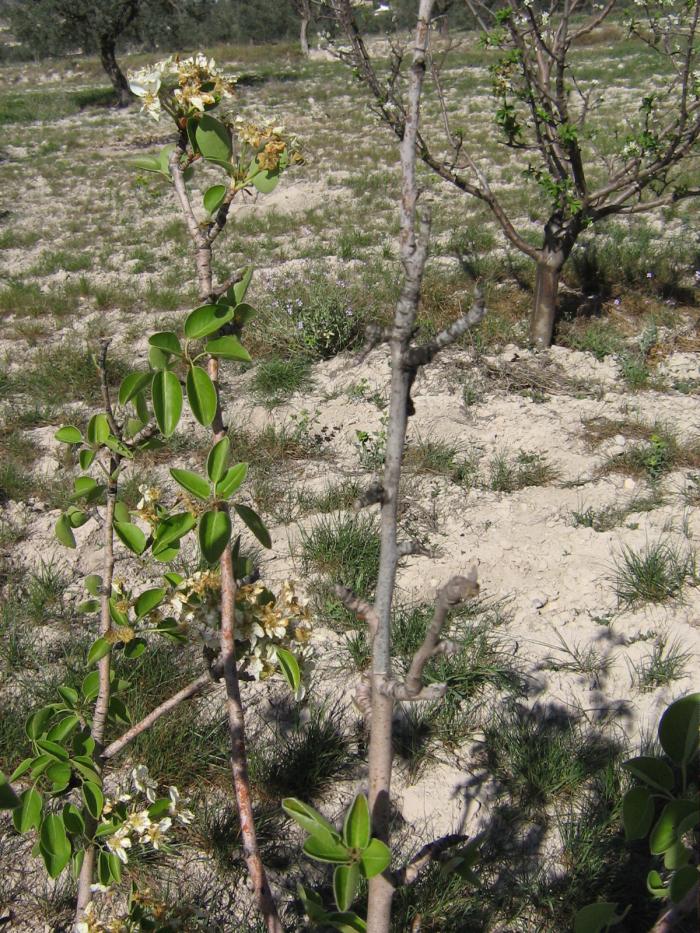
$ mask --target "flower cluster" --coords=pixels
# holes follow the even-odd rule
[[[128,793],[120,793],[116,799],[107,799],[103,807],[102,818],[105,823],[118,823],[116,830],[105,838],[106,848],[120,859],[125,865],[128,861],[128,851],[136,840],[141,845],[149,844],[157,850],[167,843],[167,835],[173,826],[173,820],[182,825],[188,825],[194,818],[193,813],[183,805],[178,789],[174,785],[168,788],[169,799],[157,800],[157,785],[150,777],[146,765],[140,765],[133,769],[131,776],[133,787],[137,794],[144,798],[148,806],[133,806],[134,796]]]
[[[303,161],[300,151],[299,140],[295,137],[287,137],[284,126],[270,124],[262,125],[246,121],[238,116],[235,121],[235,131],[240,142],[254,151],[257,164],[260,169],[270,172],[276,171],[280,167],[284,168],[288,162],[297,163]]]
[[[306,601],[299,598],[291,581],[283,581],[277,597],[259,582],[239,587],[236,594],[236,617],[235,636],[238,643],[241,668],[256,680],[266,679],[278,670],[276,648],[284,648],[293,652],[303,670],[308,673],[311,661],[309,643],[312,632],[312,625]],[[219,644],[220,600],[220,575],[218,569],[197,572],[181,581],[170,597],[166,611],[177,620],[182,630],[195,634],[209,647],[217,648]]]
[[[155,64],[128,74],[129,85],[133,93],[143,101],[142,109],[157,121],[163,111],[178,119],[202,113],[217,105],[223,97],[231,96],[235,88],[235,79],[222,73],[217,67],[214,60],[200,53],[181,61],[178,56],[172,56]]]

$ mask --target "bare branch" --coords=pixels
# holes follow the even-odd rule
[[[376,635],[379,622],[375,610],[371,604],[357,596],[348,588],[337,584],[334,588],[335,594],[347,610],[352,612],[356,615],[358,619],[367,623],[372,640]]]
[[[453,343],[468,330],[478,324],[484,317],[486,310],[483,294],[478,285],[475,290],[475,297],[473,305],[468,312],[438,334],[433,340],[422,346],[410,348],[408,352],[407,367],[414,369],[427,364],[442,350]]]
[[[449,834],[423,846],[413,858],[401,869],[394,873],[393,878],[396,887],[411,885],[416,881],[421,873],[431,862],[438,861],[447,850],[467,842],[470,837],[460,834]]]
[[[413,555],[418,555],[428,557],[432,556],[432,552],[420,542],[416,540],[405,540],[397,543],[397,557],[400,558]]]
[[[241,281],[244,276],[244,270],[236,272],[231,276],[222,284],[213,289],[212,296],[217,299],[223,295],[234,285]]]
[[[416,698],[422,691],[422,675],[426,664],[435,652],[440,640],[442,629],[446,621],[449,610],[469,598],[476,596],[479,591],[476,568],[474,566],[466,577],[456,576],[450,579],[438,592],[434,615],[423,642],[413,657],[406,679],[399,692],[393,692],[396,699],[407,699]]]
[[[391,338],[391,329],[382,327],[374,323],[369,323],[365,330],[365,343],[356,358],[356,362],[360,364],[364,363],[369,353],[382,343],[388,342]]]
[[[384,502],[384,488],[381,481],[374,481],[353,503],[353,507],[354,511],[358,512],[365,508],[375,504]]]

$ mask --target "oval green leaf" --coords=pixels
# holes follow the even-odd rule
[[[177,375],[167,370],[158,370],[153,377],[152,390],[153,405],[155,417],[161,432],[165,437],[169,437],[174,433],[181,416],[183,400],[182,390]]]
[[[67,425],[60,428],[54,435],[55,439],[62,443],[71,444],[79,444],[83,442],[83,436],[79,429],[71,425]]]
[[[391,850],[380,840],[374,837],[370,842],[368,847],[361,853],[361,865],[363,874],[367,878],[371,878],[385,870],[389,865],[391,861]]]
[[[149,337],[149,342],[150,346],[169,354],[182,355],[182,350],[181,345],[177,335],[173,332],[158,332]]]
[[[230,539],[231,531],[231,519],[226,511],[207,511],[200,518],[198,533],[200,548],[205,560],[210,564],[216,564]]]
[[[320,834],[309,836],[303,846],[303,850],[306,855],[317,860],[334,864],[349,864],[351,860],[351,855],[347,848],[341,841],[327,833],[323,835]]]
[[[640,756],[623,762],[623,768],[630,772],[634,777],[657,790],[666,791],[671,791],[674,783],[673,773],[668,765],[659,759],[651,756]]]
[[[101,412],[96,414],[90,419],[87,429],[87,437],[89,442],[94,445],[101,444],[105,442],[110,433],[110,427],[108,417]]]
[[[211,214],[218,210],[222,203],[226,195],[227,187],[223,185],[215,185],[208,188],[203,197],[203,204],[206,211]]]
[[[634,787],[625,793],[622,804],[622,815],[626,839],[630,841],[644,838],[650,830],[654,816],[654,800],[647,787]]]
[[[333,886],[334,898],[339,911],[343,912],[349,909],[355,897],[360,878],[360,873],[358,863],[354,863],[349,865],[338,865],[334,871],[333,882]]]
[[[200,339],[216,332],[225,324],[234,318],[234,309],[229,306],[220,304],[210,304],[196,309],[189,314],[186,320],[184,329],[186,337],[190,339]]]
[[[29,788],[20,795],[20,804],[12,811],[12,817],[15,828],[19,833],[24,833],[32,829],[38,829],[41,821],[42,807],[42,798],[40,793],[34,788]]]
[[[282,810],[311,835],[328,834],[339,841],[340,837],[331,823],[316,810],[309,805],[296,798],[284,798],[281,802]]]
[[[55,526],[55,534],[60,543],[67,547],[74,549],[77,546],[70,522],[67,516],[63,513],[59,518]]]
[[[189,512],[182,512],[171,516],[160,522],[156,530],[154,547],[156,543],[159,549],[178,541],[196,525],[196,517]]]
[[[111,649],[111,644],[105,637],[100,637],[90,647],[87,657],[87,662],[88,666],[91,666],[107,655]]]
[[[244,362],[250,362],[251,358],[248,352],[241,344],[237,337],[231,335],[227,335],[208,341],[205,347],[206,352],[212,355],[226,359]]]
[[[186,380],[187,395],[190,407],[197,421],[207,428],[212,422],[216,414],[218,400],[216,389],[207,372],[201,367],[194,365],[189,368]]]
[[[222,499],[227,499],[240,488],[246,477],[248,470],[248,463],[240,463],[228,469],[224,476],[216,485],[216,496]]]
[[[293,653],[286,649],[276,646],[275,651],[280,668],[292,691],[296,694],[301,682],[301,675],[299,665],[297,660]]]
[[[687,765],[695,755],[698,749],[700,721],[700,693],[694,693],[675,701],[666,710],[660,720],[658,731],[660,742],[667,755],[678,765]]]
[[[230,448],[230,440],[226,435],[214,445],[210,451],[207,460],[207,473],[211,482],[215,484],[219,482],[225,474]]]
[[[191,471],[173,468],[170,471],[171,475],[180,486],[199,499],[206,502],[210,498],[211,490],[210,485],[206,479]],[[156,539],[159,544],[163,543],[163,539],[160,535],[156,535]]]
[[[263,546],[269,550],[272,544],[269,532],[256,512],[248,506],[237,504],[234,507],[238,515]]]
[[[0,810],[12,810],[20,805],[20,799],[15,792],[4,773],[0,770]]]
[[[679,799],[671,801],[665,806],[650,835],[649,844],[651,853],[657,855],[663,853],[678,841],[679,836],[685,829],[688,820],[697,820],[700,816],[697,801]]]
[[[71,858],[71,846],[66,834],[62,816],[58,814],[52,813],[46,815],[41,825],[40,836],[40,850],[49,876],[53,879],[58,877]]]
[[[145,534],[134,524],[127,522],[114,522],[114,529],[118,537],[127,548],[137,555],[141,555],[145,551],[147,540]]]
[[[196,143],[202,155],[206,159],[221,162],[230,162],[232,153],[232,145],[229,131],[225,125],[208,114],[204,113],[201,117],[195,132]]]
[[[621,914],[617,915],[617,904],[610,902],[600,902],[594,904],[590,904],[580,909],[576,914],[574,921],[574,933],[605,933],[609,928],[621,922],[629,911],[629,907]]]
[[[100,787],[96,784],[88,780],[83,783],[82,790],[82,794],[87,810],[94,819],[99,819],[104,805],[104,796]]]
[[[671,901],[675,904],[680,904],[686,897],[698,884],[699,879],[698,868],[692,865],[686,865],[675,872],[671,879],[669,889],[669,894]]]
[[[148,372],[133,372],[126,376],[122,382],[119,391],[119,403],[124,406],[147,387],[152,377],[152,373]]]
[[[166,592],[164,588],[152,588],[141,593],[137,599],[134,606],[138,620],[142,618],[159,605],[162,601]]]
[[[364,850],[369,846],[371,837],[370,817],[367,797],[362,793],[357,795],[348,811],[344,822],[343,837],[345,844],[349,847]],[[348,909],[342,906],[341,910]]]

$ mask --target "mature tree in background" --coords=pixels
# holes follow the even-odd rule
[[[133,98],[126,79],[117,61],[116,54],[117,41],[133,23],[144,0],[17,0],[8,11],[13,32],[17,39],[29,48],[35,48],[38,56],[49,54],[57,54],[79,48],[87,52],[96,52],[115,90],[120,107],[128,105]]]
[[[308,33],[309,27],[313,17],[313,13],[311,0],[291,0],[292,5],[299,18],[300,24],[300,46],[303,54],[308,57],[310,52]]]
[[[627,30],[656,58],[656,68],[664,74],[663,84],[657,78],[636,104],[625,100],[616,131],[610,131],[611,90],[597,85],[574,60],[571,49],[601,28],[622,3],[611,0],[584,16],[582,0],[552,0],[537,5],[531,0],[510,0],[497,8],[480,0],[465,0],[481,30],[483,43],[495,53],[491,71],[495,121],[504,144],[522,156],[525,180],[540,187],[543,230],[541,245],[534,245],[504,205],[504,200],[492,187],[488,167],[452,123],[439,71],[433,60],[431,70],[448,142],[448,152],[435,133],[418,135],[417,150],[424,163],[445,180],[488,206],[509,242],[537,264],[530,327],[531,340],[537,347],[551,345],[561,270],[582,231],[607,217],[642,213],[700,194],[698,164],[700,129],[700,47],[698,43],[699,0],[635,0]],[[374,97],[374,109],[400,139],[407,125],[401,90],[401,50],[395,49],[386,74],[371,57],[358,26],[352,0],[332,0],[335,16],[350,48],[341,53]]]

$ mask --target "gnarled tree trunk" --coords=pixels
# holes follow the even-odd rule
[[[300,30],[300,45],[302,53],[305,57],[309,57],[310,51],[308,38],[309,18],[303,14],[301,15]]]
[[[122,71],[116,59],[115,46],[115,38],[111,36],[102,36],[99,41],[99,51],[101,63],[111,82],[117,95],[119,107],[128,107],[134,98],[125,76]]]
[[[530,339],[535,348],[546,348],[551,346],[558,307],[558,294],[561,271],[585,222],[581,213],[562,221],[561,213],[557,212],[549,218],[545,227],[544,245],[537,255],[534,297],[530,320]]]

